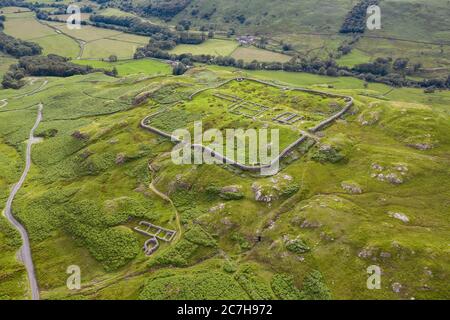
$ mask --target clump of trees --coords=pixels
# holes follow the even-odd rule
[[[379,0],[362,0],[357,3],[347,15],[342,26],[341,25],[340,33],[364,33],[366,28],[366,24],[367,8],[372,5],[378,5]]]
[[[187,29],[189,29],[188,24],[184,23],[180,29],[183,29],[181,31],[177,32],[172,31],[168,28],[144,21],[138,18],[134,17],[104,16],[102,15],[91,15],[90,20],[95,26],[105,28],[119,29],[128,32],[151,37],[153,40],[160,41],[165,41],[166,44],[171,44],[165,46],[163,50],[169,50],[179,43],[188,44],[199,44],[206,40],[207,36],[203,33],[188,32]]]
[[[24,41],[5,34],[5,33],[0,31],[0,51],[18,58],[25,56],[29,56],[38,55],[42,53],[42,48],[38,44],[28,41]]]
[[[417,80],[409,79],[405,76],[412,74],[416,68],[415,65],[411,65],[407,59],[399,58],[395,60],[391,58],[377,58],[373,62],[360,64],[356,65],[352,68],[344,66],[339,66],[331,56],[325,59],[294,56],[291,60],[285,63],[275,62],[261,62],[256,60],[248,62],[231,57],[215,56],[210,55],[174,54],[167,52],[177,44],[174,41],[152,41],[144,47],[138,47],[134,55],[134,59],[139,59],[149,57],[166,60],[182,62],[185,66],[191,66],[196,63],[233,67],[249,70],[279,70],[291,72],[304,72],[335,77],[338,76],[352,76],[368,82],[376,82],[398,87],[405,86],[423,88],[433,87],[439,89],[450,88],[450,79],[435,79]]]
[[[182,75],[187,71],[187,67],[181,62],[177,62],[179,63],[174,64],[172,71],[172,74],[176,76],[181,75]]]
[[[10,66],[9,71],[5,73],[2,83],[3,87],[17,89],[24,85],[23,78],[27,76],[46,76],[67,77],[75,75],[84,74],[99,71],[105,71],[102,69],[95,69],[90,66],[84,66],[75,64],[70,62],[69,59],[57,55],[51,54],[47,56],[28,56],[20,58],[17,64]]]
[[[140,10],[146,15],[151,15],[155,16],[160,17],[167,20],[173,17],[179,13],[183,10],[190,4],[191,4],[192,0],[152,0],[148,5],[141,8]]]

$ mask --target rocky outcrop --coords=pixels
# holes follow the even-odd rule
[[[408,223],[410,221],[408,217],[404,214],[399,212],[388,212],[388,215],[393,218],[400,220],[406,223]]]
[[[252,184],[252,191],[254,192],[255,200],[259,202],[264,202],[269,203],[277,199],[277,195],[272,191],[274,190],[268,190],[262,186],[255,182],[255,183]]]
[[[409,170],[407,164],[395,164],[387,168],[376,163],[373,163],[371,167],[374,172],[370,176],[382,182],[387,182],[394,185],[399,185],[404,183],[404,178]]]
[[[341,183],[342,190],[343,188],[347,193],[352,194],[362,194],[363,192],[362,187],[361,189],[360,185],[355,182],[349,181],[345,181]]]
[[[118,165],[124,164],[126,162],[127,158],[125,154],[124,153],[120,153],[116,155],[115,163]]]

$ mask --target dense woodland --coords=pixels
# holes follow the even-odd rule
[[[92,15],[90,18],[91,22],[96,26],[105,28],[109,28],[111,26],[118,26],[124,28],[124,30],[128,32],[151,37],[156,40],[172,42],[172,47],[179,43],[188,44],[199,44],[206,40],[206,35],[202,33],[184,31],[178,32],[174,32],[165,27],[160,26],[149,22],[142,21],[141,19],[132,17],[105,16],[101,15]]]
[[[67,58],[52,54],[47,56],[29,56],[20,58],[18,63],[10,66],[9,71],[4,75],[2,83],[4,88],[12,88],[17,89],[24,85],[23,78],[27,76],[48,76],[65,77],[89,73],[103,70],[94,69],[90,66],[84,66],[71,63]]]
[[[172,18],[186,8],[193,0],[152,0],[147,6],[143,6],[141,9],[144,14],[156,16],[163,18]]]
[[[366,29],[366,24],[367,8],[372,5],[378,5],[379,0],[362,0],[357,3],[347,15],[343,24],[340,30],[341,33],[363,33]]]

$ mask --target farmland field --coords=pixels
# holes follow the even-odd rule
[[[103,68],[109,70],[115,67],[117,68],[119,75],[124,76],[132,74],[142,74],[151,75],[156,74],[160,75],[165,74],[170,74],[171,70],[169,65],[165,63],[153,60],[145,59],[147,60],[135,60],[129,61],[111,62],[101,61],[83,60],[79,60],[73,61],[78,64],[89,65],[98,68]]]
[[[231,56],[236,59],[241,59],[246,62],[250,62],[254,60],[262,61],[267,62],[285,62],[289,61],[292,57],[290,56],[257,48],[253,47],[239,47],[233,52]]]
[[[5,32],[10,35],[20,39],[33,41],[41,46],[45,54],[61,54],[68,57],[74,58],[78,56],[80,49],[78,44],[72,39],[62,34],[59,34],[51,28],[35,19],[34,15],[31,12],[25,16],[17,13],[6,14],[7,20],[5,24]]]
[[[191,45],[183,44],[179,45],[169,52],[176,54],[189,53],[195,55],[206,54],[216,56],[227,56],[233,53],[234,50],[238,47],[238,43],[234,41],[230,40],[210,39],[199,45]]]

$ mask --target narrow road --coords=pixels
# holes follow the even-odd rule
[[[43,106],[40,102],[38,106],[38,113],[36,121],[30,132],[26,152],[26,163],[25,168],[19,181],[13,188],[7,201],[4,212],[6,217],[21,234],[23,244],[19,252],[22,261],[26,268],[28,276],[32,297],[33,300],[39,300],[40,296],[31,254],[29,239],[26,229],[14,217],[12,213],[12,203],[17,193],[22,186],[26,178],[31,166],[31,148],[35,140],[34,133],[42,119],[42,112]]]

